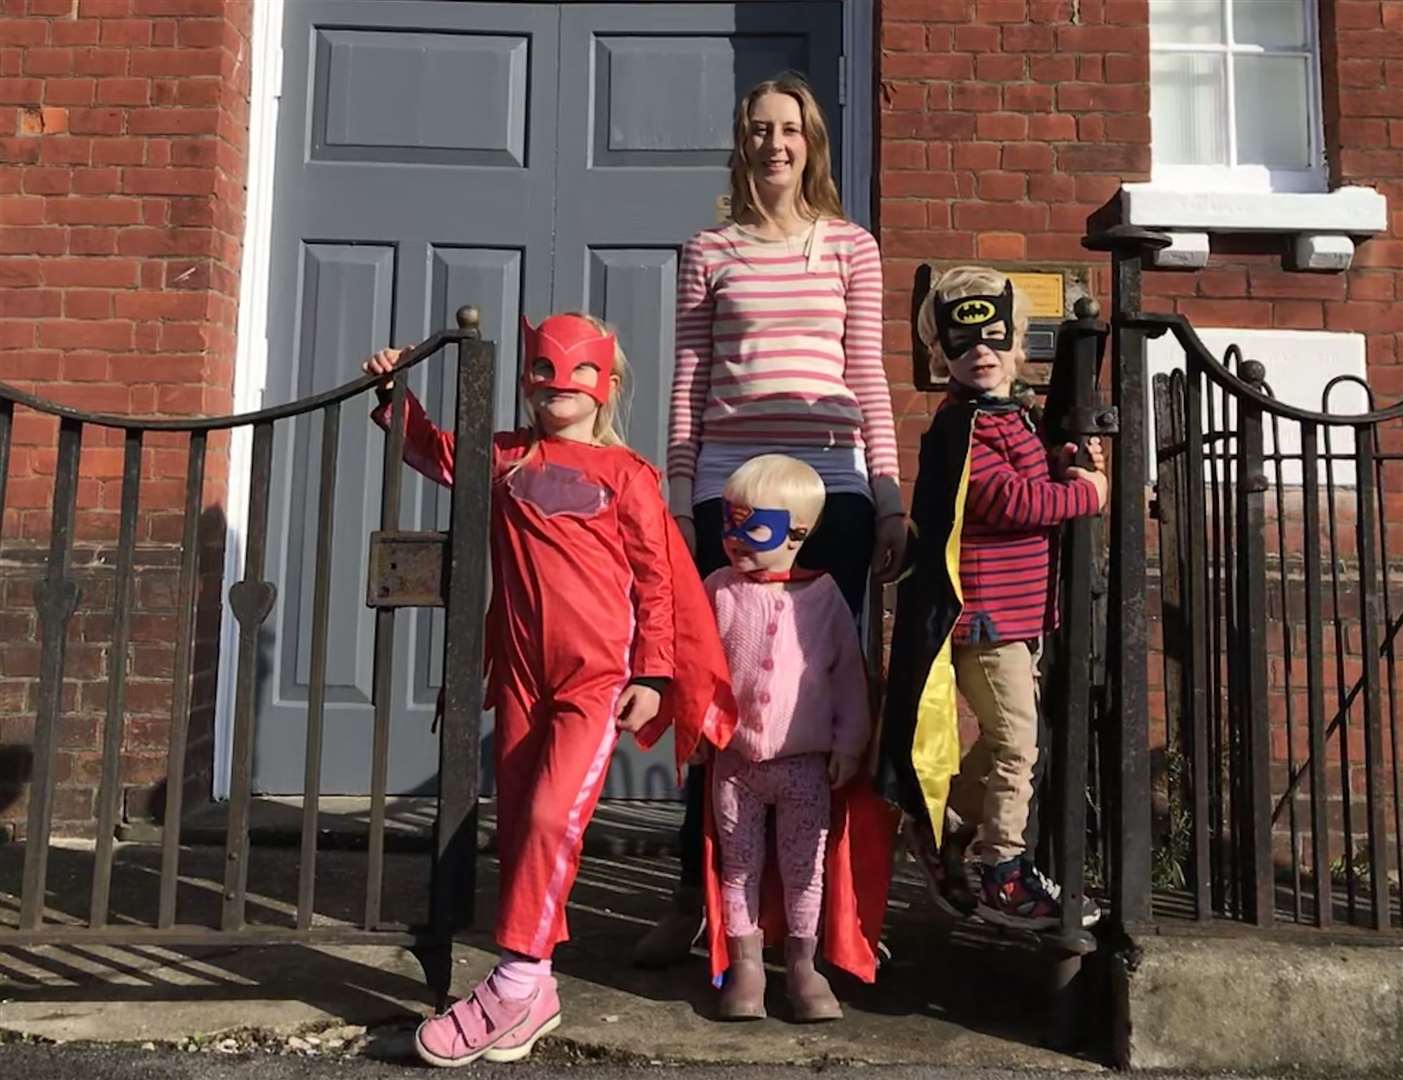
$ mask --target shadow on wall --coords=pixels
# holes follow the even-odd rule
[[[28,781],[32,772],[33,758],[32,748],[27,745],[0,745],[0,819],[3,819],[8,810],[19,802],[24,786]]]

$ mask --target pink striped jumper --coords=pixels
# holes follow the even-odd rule
[[[878,516],[900,512],[897,443],[887,380],[882,361],[882,274],[878,247],[869,232],[846,220],[824,219],[803,237],[768,241],[735,223],[697,233],[684,247],[679,268],[677,342],[667,466],[671,509],[676,514],[690,514],[699,452],[702,442],[741,446],[810,448],[845,447],[863,451]]]

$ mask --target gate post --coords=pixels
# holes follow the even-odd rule
[[[1119,413],[1120,433],[1112,462],[1110,567],[1109,576],[1108,676],[1112,733],[1112,760],[1107,772],[1112,782],[1111,803],[1110,887],[1113,922],[1119,929],[1151,920],[1151,789],[1148,731],[1146,589],[1146,503],[1148,434],[1146,420],[1148,398],[1145,332],[1133,325],[1141,309],[1142,256],[1169,245],[1169,237],[1133,226],[1117,225],[1082,240],[1087,249],[1112,253],[1112,400]]]
[[[487,601],[487,562],[495,364],[495,345],[480,339],[478,310],[466,306],[457,311],[458,326],[467,336],[459,341],[455,419],[455,457],[446,570],[446,604],[438,795],[431,880],[430,923],[432,945],[421,960],[439,1009],[446,1005],[452,968],[452,943],[455,930],[472,922],[475,896],[484,648],[484,613]]]

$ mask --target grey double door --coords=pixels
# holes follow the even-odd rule
[[[498,343],[497,426],[516,424],[517,316],[585,308],[615,323],[637,374],[628,432],[632,446],[661,464],[672,366],[677,251],[689,233],[716,220],[717,198],[726,192],[733,103],[749,84],[788,68],[807,73],[837,129],[842,7],[840,2],[541,4],[403,0],[287,0],[277,149],[269,310],[268,404],[291,400],[342,384],[376,348],[416,341],[449,324],[458,305],[479,307],[485,336]],[[262,793],[301,791],[310,647],[319,425],[310,419],[278,439],[275,453],[270,567],[279,591],[260,663],[254,780]],[[364,606],[366,538],[379,522],[381,436],[354,414],[343,417],[336,501],[323,792],[367,792],[370,772],[372,613]],[[410,611],[399,617],[389,783],[394,794],[432,791],[438,742],[430,729],[442,661],[441,612]],[[644,756],[627,742],[616,757],[605,794],[615,797],[671,797],[670,744]],[[448,493],[416,478],[405,489],[403,528],[446,528]],[[447,423],[453,405],[451,364],[429,364],[410,382],[431,413]]]

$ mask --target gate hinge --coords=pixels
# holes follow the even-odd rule
[[[839,106],[844,106],[847,104],[848,92],[848,74],[847,59],[845,55],[838,58],[838,102]]]
[[[1076,436],[1109,435],[1119,433],[1119,416],[1117,407],[1113,405],[1095,405],[1091,406],[1075,406],[1069,409],[1063,422],[1059,427],[1068,435]]]

